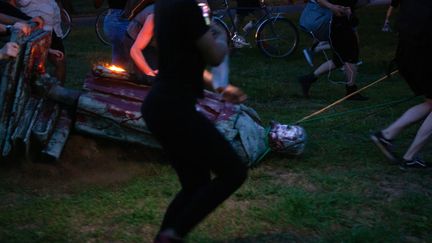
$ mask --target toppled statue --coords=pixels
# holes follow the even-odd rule
[[[160,149],[160,146],[152,136],[148,130],[140,112],[141,105],[151,87],[129,80],[124,79],[122,75],[117,78],[113,78],[112,70],[103,71],[103,67],[95,67],[93,74],[88,76],[83,87],[87,92],[79,98],[75,127],[77,131],[121,141],[136,143]],[[212,92],[206,91],[203,99],[198,100],[196,108],[210,120],[214,122],[219,131],[225,136],[246,164],[250,167],[256,166],[265,154],[272,151],[295,155],[301,154],[304,150],[306,135],[304,129],[298,126],[291,126],[273,123],[270,133],[265,129],[257,113],[251,108],[244,105],[237,105],[224,101],[220,95]]]
[[[96,66],[93,71],[85,80],[83,87],[84,91],[78,91],[64,88],[60,82],[46,74],[45,67],[47,50],[50,44],[50,33],[37,30],[27,37],[21,36],[17,33],[12,37],[20,46],[20,53],[17,58],[7,62],[0,71],[2,75],[0,83],[0,160],[6,159],[12,161],[23,155],[32,160],[53,161],[58,160],[69,136],[72,126],[76,131],[118,141],[134,143],[156,148],[161,148],[147,128],[140,111],[141,105],[151,87],[132,80],[133,76],[118,68]],[[306,133],[302,127],[273,123],[269,129],[264,128],[258,114],[251,108],[244,105],[237,105],[224,101],[219,94],[207,91],[204,98],[197,103],[196,108],[217,126],[219,130],[232,145],[244,162],[250,167],[256,166],[265,155],[271,151],[293,155],[298,155],[303,152],[306,140]]]

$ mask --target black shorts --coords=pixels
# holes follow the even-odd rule
[[[245,16],[253,12],[258,8],[260,7],[260,3],[259,0],[237,0],[237,14]]]
[[[424,38],[424,40],[409,38],[399,38],[398,48],[396,54],[396,59],[399,69],[401,75],[405,80],[416,95],[423,95],[432,100],[432,70],[430,66],[432,54],[432,43],[429,38]]]
[[[52,36],[51,47],[49,48],[56,50],[58,50],[64,53],[65,55],[65,49],[63,43],[62,38],[58,37],[55,33],[56,32],[52,31]]]
[[[356,64],[359,60],[359,51],[358,40],[354,29],[349,21],[334,21],[332,24],[330,37],[333,50],[333,61],[337,67],[341,66],[345,63],[349,63]]]

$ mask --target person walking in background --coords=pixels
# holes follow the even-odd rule
[[[382,29],[383,32],[392,32],[392,30],[390,26],[390,18],[392,14],[394,9],[398,7],[400,3],[400,0],[392,0],[391,3],[386,12],[386,15],[384,23]]]
[[[318,77],[340,67],[344,68],[346,83],[346,95],[350,95],[357,91],[356,81],[357,77],[357,64],[359,61],[359,46],[358,39],[355,28],[358,24],[358,20],[354,13],[354,9],[357,2],[356,0],[342,1],[344,0],[317,0],[318,4],[331,10],[333,14],[330,29],[330,42],[333,52],[333,58],[320,65],[313,73],[300,77],[299,80],[303,94],[307,98],[309,98],[309,91],[313,83],[317,81]],[[368,99],[359,93],[349,96],[348,100],[364,101]]]
[[[104,20],[104,32],[107,36],[112,45],[112,64],[120,66],[125,66],[127,63],[127,59],[128,53],[125,53],[125,48],[123,44],[123,41],[129,21],[121,17],[123,13],[123,10],[126,4],[126,0],[107,0],[109,9],[108,13]],[[105,0],[94,0],[94,4],[95,8],[100,8]]]
[[[223,61],[228,52],[226,36],[222,30],[211,23],[209,8],[206,3],[193,0],[157,0],[155,6],[155,36],[158,46],[159,72],[151,90],[143,103],[142,110],[143,117],[149,129],[168,155],[172,166],[176,171],[182,188],[171,202],[165,214],[162,224],[154,242],[162,243],[177,242],[183,242],[183,238],[199,223],[242,185],[247,176],[247,168],[242,162],[229,143],[208,119],[196,110],[195,106],[197,98],[202,97],[204,88],[203,73],[206,65],[216,66]],[[243,92],[230,84],[222,92],[222,96],[230,102],[240,103],[246,98]]]
[[[408,109],[405,113],[389,126],[371,136],[372,140],[390,161],[399,163],[401,169],[405,169],[413,167],[418,168],[425,168],[429,165],[419,157],[419,153],[426,143],[432,134],[432,71],[430,68],[430,59],[432,55],[432,33],[431,29],[432,23],[432,1],[428,0],[401,0],[398,24],[399,38],[398,46],[396,54],[396,61],[398,65],[400,73],[415,94],[425,96],[425,101]],[[401,160],[398,157],[394,152],[393,139],[406,128],[411,125],[423,120],[423,122],[418,130],[416,135],[410,146],[406,151]]]

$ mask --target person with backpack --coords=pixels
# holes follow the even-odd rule
[[[341,0],[315,0],[320,6],[329,10],[332,12],[331,21],[327,23],[329,26],[328,38],[333,52],[333,58],[322,64],[313,72],[298,79],[301,86],[303,95],[307,98],[309,98],[309,92],[313,83],[317,81],[320,76],[329,72],[334,69],[342,67],[344,68],[346,81],[346,95],[350,95],[358,90],[356,85],[357,71],[357,67],[356,65],[359,61],[359,52],[358,37],[355,29],[358,24],[358,20],[355,14],[354,10],[358,1],[354,0],[345,1]],[[369,99],[359,93],[349,96],[348,100],[363,101]]]

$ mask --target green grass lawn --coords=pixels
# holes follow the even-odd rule
[[[390,165],[369,139],[369,134],[389,124],[405,110],[422,99],[418,98],[403,103],[372,110],[373,106],[413,96],[408,87],[401,78],[395,77],[377,84],[363,93],[371,99],[365,102],[344,102],[322,115],[337,115],[303,123],[310,139],[302,156],[293,158],[273,153],[266,157],[260,167],[250,171],[250,176],[245,185],[195,229],[187,240],[193,242],[432,242],[432,188],[431,169],[401,172],[396,165]],[[61,160],[56,164],[40,164],[24,163],[0,168],[0,242],[150,242],[157,231],[166,206],[180,188],[175,174],[160,151],[93,139],[74,134],[68,143]],[[327,80],[342,81],[341,71],[335,71],[330,78],[323,77],[311,88],[311,100],[303,100],[296,77],[310,71],[299,50],[311,42],[302,35],[300,48],[287,60],[274,60],[263,57],[256,48],[244,49],[235,52],[231,60],[231,81],[246,91],[249,97],[247,104],[256,109],[266,124],[273,119],[290,124],[344,96],[345,87]],[[396,34],[379,32],[386,8],[380,7],[360,10],[361,59],[365,63],[359,67],[359,86],[364,86],[383,75],[386,62],[392,58],[396,43]],[[67,86],[80,88],[86,75],[94,63],[110,60],[110,50],[97,41],[92,27],[73,30],[65,43],[68,61]],[[415,134],[418,124],[401,134],[397,141],[398,151],[401,155]],[[423,154],[425,160],[432,161],[432,146],[428,143]],[[365,107],[370,109],[350,113],[338,114]]]

